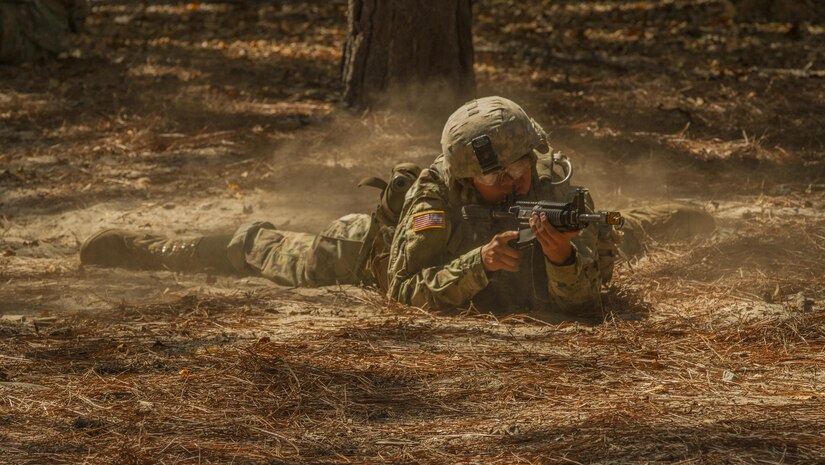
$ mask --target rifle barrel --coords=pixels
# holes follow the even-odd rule
[[[597,213],[595,214],[580,214],[578,215],[578,219],[579,221],[584,223],[597,222],[603,222],[602,215],[601,215]]]
[[[596,222],[616,226],[620,228],[624,223],[624,219],[619,212],[605,211],[601,211],[593,214],[578,214],[578,221],[585,223]]]

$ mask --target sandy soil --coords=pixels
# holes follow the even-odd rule
[[[0,67],[0,460],[6,463],[673,463],[816,463],[825,461],[823,398],[825,263],[825,81],[823,24],[737,23],[717,1],[601,2],[513,2],[482,0],[475,4],[478,95],[501,94],[518,100],[551,132],[554,145],[575,159],[578,182],[591,188],[599,205],[612,208],[684,200],[704,206],[718,218],[718,232],[690,243],[650,243],[645,257],[622,263],[605,295],[605,317],[583,323],[516,315],[504,318],[467,312],[438,315],[386,302],[374,292],[350,287],[303,290],[281,289],[259,278],[81,268],[76,254],[83,238],[106,226],[189,235],[230,230],[244,221],[264,219],[291,230],[316,231],[345,212],[368,212],[377,200],[375,191],[355,188],[362,176],[383,176],[399,160],[427,164],[437,152],[443,117],[338,108],[337,72],[345,25],[345,2],[98,2],[73,51],[53,63]]]

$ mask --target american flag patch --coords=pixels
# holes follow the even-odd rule
[[[445,215],[445,211],[431,210],[419,213],[418,213],[413,216],[413,228],[414,232],[418,232],[429,229],[446,229]]]

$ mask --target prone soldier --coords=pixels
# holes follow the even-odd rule
[[[232,234],[183,239],[109,229],[92,236],[81,246],[80,257],[83,264],[188,271],[207,270],[256,274],[288,287],[367,283],[375,286],[400,303],[435,309],[449,309],[469,306],[498,312],[547,311],[568,314],[599,310],[601,286],[610,280],[616,258],[622,250],[629,255],[638,254],[647,236],[683,234],[685,238],[714,230],[714,219],[701,209],[684,206],[637,209],[626,212],[627,225],[623,234],[607,221],[593,221],[572,230],[559,231],[545,213],[535,212],[526,220],[534,246],[521,248],[512,243],[519,238],[518,224],[511,221],[469,221],[465,219],[468,206],[496,207],[513,201],[566,205],[578,197],[584,217],[597,218],[591,197],[570,184],[572,168],[560,174],[554,168],[561,159],[549,148],[544,130],[515,103],[502,97],[484,97],[465,104],[448,119],[441,138],[442,152],[424,171],[409,163],[396,166],[389,184],[373,178],[364,183],[382,188],[382,202],[373,214],[349,214],[335,221],[318,235],[279,230],[266,221],[243,225]]]

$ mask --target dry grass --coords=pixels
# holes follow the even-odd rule
[[[527,315],[498,319],[489,314],[438,315],[389,303],[369,290],[329,289],[307,295],[273,290],[229,295],[192,294],[165,304],[120,305],[94,316],[6,322],[0,326],[0,376],[11,381],[0,390],[0,460],[17,463],[386,463],[817,463],[825,460],[822,411],[825,322],[819,299],[812,308],[799,308],[798,301],[777,295],[775,305],[741,295],[725,278],[698,279],[689,265],[739,256],[736,246],[754,238],[717,238],[695,244],[689,252],[653,250],[632,269],[624,267],[617,283],[605,292],[607,313],[603,322],[548,324]],[[806,274],[779,267],[777,276],[811,290],[817,289]],[[793,256],[805,244],[787,241],[783,256]],[[748,262],[749,269],[769,273],[771,268]]]

